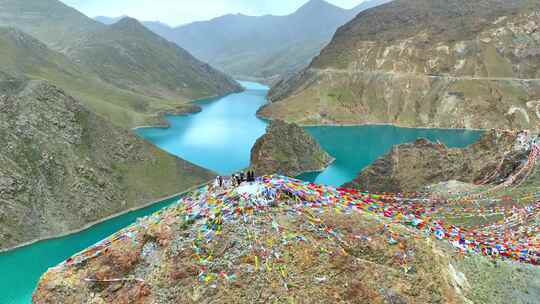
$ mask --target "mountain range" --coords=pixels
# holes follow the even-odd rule
[[[114,25],[106,26],[55,0],[0,0],[0,135],[4,142],[0,150],[0,250],[38,239],[51,237],[79,229],[91,223],[132,208],[137,208],[153,200],[186,190],[211,179],[214,173],[173,156],[136,137],[129,129],[135,126],[160,121],[159,114],[192,109],[190,100],[234,92],[243,89],[234,80],[193,57],[187,51],[151,32],[134,19],[124,18]]]
[[[539,1],[519,0],[482,0],[473,2],[462,0],[397,0],[363,12],[338,30],[331,43],[302,71],[273,87],[270,93],[271,104],[258,112],[261,116],[308,124],[393,124],[408,127],[537,129],[540,118],[538,107],[540,103],[540,32]]]
[[[169,110],[173,111],[193,99],[220,95],[241,90],[240,86],[231,78],[196,59],[183,49],[151,32],[134,19],[125,18],[116,24],[107,26],[88,17],[56,0],[0,0],[0,26],[16,28],[44,43],[48,49],[40,48],[45,53],[55,52],[55,56],[60,63],[56,66],[59,70],[79,71],[71,74],[59,73],[53,77],[49,75],[36,75],[48,80],[63,77],[63,80],[55,79],[57,85],[67,90],[99,114],[111,118],[114,122],[123,126],[133,126],[151,121],[156,112]],[[7,62],[19,53],[10,53]],[[50,73],[50,69],[41,69],[44,74]],[[24,74],[28,73],[24,71],[15,71]],[[20,66],[11,66],[17,70]]]
[[[132,208],[140,207],[157,198],[173,194],[205,182],[212,177],[213,173],[170,155],[90,111],[63,90],[43,80],[24,80],[2,73],[0,77],[0,135],[3,141],[0,150],[0,250],[38,239],[52,237],[71,231],[77,230],[91,223]]]
[[[142,23],[130,17],[95,21],[56,0],[0,0],[0,239],[0,249],[75,231],[114,215],[140,207],[157,198],[196,188],[168,207],[138,221],[43,273],[32,298],[32,303],[304,303],[537,303],[540,281],[538,234],[540,172],[538,168],[538,132],[540,109],[540,0],[419,0],[369,1],[352,10],[344,10],[320,0],[313,0],[289,16],[259,16],[229,15],[172,29],[160,22]],[[134,135],[130,127],[157,121],[163,113],[194,110],[189,100],[242,90],[232,78],[193,57],[189,52],[236,76],[277,81],[259,115],[273,121],[252,150],[252,167],[259,175],[279,171],[293,175],[325,166],[332,158],[297,124],[391,124],[409,127],[499,129],[484,132],[479,141],[463,149],[423,140],[397,146],[364,169],[353,182],[337,188],[277,175],[260,176],[255,182],[237,184],[227,177],[208,184],[216,174],[168,154]],[[7,272],[5,282],[17,282],[16,277]]]
[[[241,14],[231,14],[218,17],[208,21],[196,22],[173,28],[158,22],[143,22],[148,28],[169,40],[186,49],[198,58],[211,64],[231,75],[241,78],[251,78],[269,81],[294,72],[306,66],[310,61],[332,37],[338,27],[350,20],[361,11],[391,1],[389,0],[369,0],[350,10],[340,8],[322,0],[311,0],[292,14],[284,16],[267,15],[263,16],[249,16]],[[96,19],[106,24],[112,24],[121,18],[97,17]]]

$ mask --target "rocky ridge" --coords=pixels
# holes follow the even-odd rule
[[[536,30],[540,23],[540,2],[524,0],[484,0],[471,2],[463,0],[397,0],[361,13],[352,21],[340,28],[329,45],[312,62],[310,66],[287,81],[283,81],[272,88],[269,96],[273,102],[258,113],[264,117],[278,118],[305,124],[354,124],[387,123],[411,127],[536,129],[540,120],[537,109],[540,98],[540,81],[537,50],[540,44],[540,33]]]
[[[0,98],[0,136],[3,140],[0,150],[0,249],[5,249],[35,239],[49,237],[79,229],[85,225],[131,208],[143,205],[155,199],[182,191],[211,179],[212,173],[163,152],[89,111],[62,90],[44,81],[23,81],[11,76],[6,76],[10,85],[2,86]],[[0,78],[0,84],[7,82]]]
[[[195,58],[183,49],[148,30],[135,19],[125,18],[113,25],[107,26],[89,18],[58,0],[0,0],[0,62],[3,70],[33,79],[46,80],[62,88],[85,104],[87,108],[118,125],[128,128],[152,123],[156,121],[156,113],[175,109],[195,99],[206,98],[241,91],[242,87],[230,77]]]
[[[362,171],[354,181],[345,185],[347,187],[380,192],[408,192],[424,190],[425,186],[453,180],[469,184],[497,184],[507,179],[527,158],[530,152],[527,148],[521,147],[518,143],[518,132],[507,132],[492,130],[484,133],[478,141],[466,148],[447,148],[443,143],[434,143],[424,139],[419,139],[415,142],[395,146],[386,154],[378,159]]]
[[[266,134],[259,138],[256,142],[251,151],[251,168],[259,175],[271,174],[275,173],[293,177],[305,172],[322,170],[332,162],[332,157],[322,149],[315,139],[299,126],[279,121],[271,121],[267,127]]]
[[[126,89],[149,96],[156,96],[167,99],[179,99],[179,97],[190,100],[241,91],[242,87],[231,78],[207,64],[200,61],[183,49],[148,30],[136,19],[125,17],[116,23],[89,34],[66,52],[66,55],[74,61],[90,68],[105,81],[121,88]]]
[[[309,184],[279,176],[265,176],[252,183],[244,184],[237,188],[217,188],[208,186],[181,199],[179,203],[143,219],[51,269],[43,275],[33,296],[33,303],[202,303],[264,303],[268,302],[331,303],[339,302],[362,303],[505,303],[511,300],[517,303],[528,303],[534,299],[538,271],[535,267],[471,255],[464,258],[449,248],[448,244],[428,237],[407,220],[411,215],[390,219],[383,215],[391,199],[361,194],[346,190]]]
[[[211,20],[195,22],[173,28],[165,25],[153,22],[143,22],[146,26],[167,39],[186,49],[199,58],[240,79],[271,83],[280,78],[304,68],[320,51],[330,40],[338,27],[349,21],[362,10],[382,4],[391,0],[373,0],[365,1],[357,7],[348,10],[341,8],[322,0],[309,0],[293,14],[281,16],[268,15],[264,16],[249,16],[241,14],[230,14],[218,17]]]

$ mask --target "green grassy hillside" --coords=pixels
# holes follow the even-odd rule
[[[130,90],[148,96],[153,96],[166,99],[192,99],[223,94],[240,88],[233,80],[196,59],[184,50],[147,29],[136,20],[127,17],[114,24],[94,32],[80,41],[78,46],[67,52],[68,57],[91,69],[105,81],[123,89]]]
[[[61,87],[78,98],[90,109],[120,126],[128,127],[145,123],[154,119],[154,112],[166,109],[173,109],[188,101],[187,99],[174,101],[170,100],[154,98],[121,89],[106,83],[90,70],[74,63],[62,54],[48,49],[46,45],[19,30],[12,28],[0,28],[0,65],[3,70],[13,75],[35,79],[47,80]]]
[[[0,250],[39,238],[50,237],[80,228],[87,224],[165,196],[174,194],[210,180],[214,174],[164,152],[138,138],[130,132],[118,127],[87,109],[61,89],[43,81],[30,80],[18,82],[23,84],[6,96],[6,89],[0,88],[0,136],[3,140],[0,151]],[[6,72],[0,83],[6,83]]]
[[[32,39],[20,33],[0,45],[2,67],[20,75],[25,75],[30,78],[45,79],[58,85],[77,97],[92,110],[119,125],[129,127],[155,121],[155,113],[163,111],[176,111],[190,100],[229,93],[242,89],[234,80],[196,59],[184,50],[168,42],[146,29],[133,19],[126,19],[113,26],[106,26],[87,17],[57,0],[0,0],[0,26],[16,28],[36,38]]]

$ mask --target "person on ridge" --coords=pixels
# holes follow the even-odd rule
[[[240,173],[240,183],[244,182],[245,180],[245,175],[243,171],[241,172]]]

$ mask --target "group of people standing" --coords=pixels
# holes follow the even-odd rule
[[[255,175],[254,171],[250,170],[248,170],[245,174],[243,171],[237,174],[233,174],[232,178],[233,180],[233,184],[236,186],[238,186],[244,182],[254,182],[256,178]]]
[[[256,180],[256,176],[254,171],[253,170],[249,170],[246,172],[241,171],[243,172],[233,174],[231,178],[227,179],[221,176],[217,177],[214,185],[220,188],[228,187],[231,186],[236,187],[240,186],[243,182],[253,182]]]

